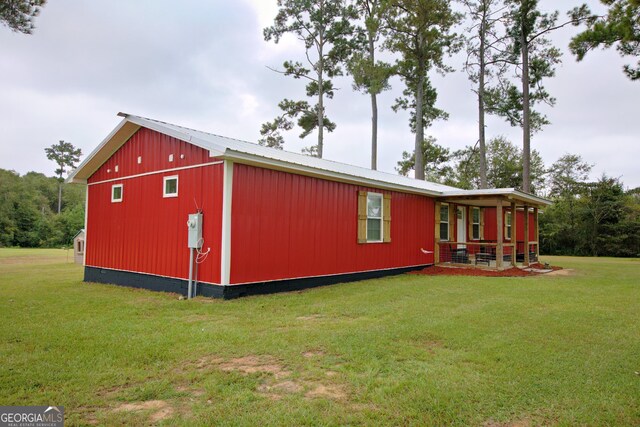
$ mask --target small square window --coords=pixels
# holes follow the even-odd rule
[[[174,155],[172,154],[170,154],[168,160],[169,162],[173,162],[174,158]]]
[[[178,175],[173,176],[167,176],[163,178],[163,197],[167,198],[170,197],[178,197]]]
[[[140,164],[142,163],[142,156],[138,156],[137,159],[137,163]]]
[[[111,202],[122,202],[123,198],[123,184],[114,184],[116,185],[112,185],[111,198]]]

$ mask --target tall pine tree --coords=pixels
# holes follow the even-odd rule
[[[395,107],[412,110],[411,126],[415,134],[414,148],[415,160],[415,178],[425,180],[423,147],[424,130],[434,119],[446,117],[445,113],[435,108],[437,93],[430,83],[428,73],[434,68],[443,73],[452,70],[444,62],[444,56],[459,49],[458,37],[450,30],[462,17],[451,10],[449,0],[389,0],[389,11],[387,24],[390,30],[386,45],[390,50],[399,54],[400,58],[396,63],[397,72],[405,83],[404,97],[399,99]]]
[[[389,79],[393,72],[393,66],[383,61],[376,60],[376,52],[383,32],[384,20],[388,9],[382,0],[355,0],[355,6],[361,19],[361,25],[356,27],[356,39],[353,48],[353,53],[349,59],[347,68],[349,73],[353,76],[353,88],[369,94],[371,102],[372,121],[371,126],[371,169],[377,170],[378,132],[378,110],[377,97],[382,91],[390,88]]]
[[[279,106],[285,113],[273,122],[266,123],[261,131],[263,137],[262,142],[268,144],[274,141],[282,142],[282,137],[278,138],[280,130],[287,130],[292,128],[291,118],[297,117],[299,126],[303,128],[301,139],[307,136],[316,128],[318,132],[317,144],[307,150],[322,158],[324,145],[324,130],[333,131],[335,126],[325,115],[325,98],[332,98],[335,88],[331,79],[342,74],[342,66],[348,55],[352,32],[351,19],[355,19],[355,10],[343,0],[278,0],[279,11],[274,20],[274,25],[264,29],[264,37],[266,41],[272,40],[277,44],[285,34],[292,34],[304,44],[307,66],[298,61],[284,61],[282,73],[295,78],[308,80],[306,87],[306,95],[318,100],[313,107],[304,101],[296,102],[285,100]]]

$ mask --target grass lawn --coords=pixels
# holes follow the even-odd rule
[[[575,270],[569,276],[512,278],[402,276],[320,288],[307,291],[223,301],[200,298],[180,302],[175,295],[81,282],[82,267],[66,262],[66,251],[0,249],[0,405],[64,405],[67,425],[108,424],[241,425],[640,425],[640,260],[542,257],[546,261]]]

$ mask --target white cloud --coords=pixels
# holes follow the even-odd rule
[[[271,25],[277,12],[277,0],[259,0],[196,2],[182,8],[167,0],[128,2],[60,0],[48,3],[36,22],[37,28],[33,36],[17,35],[1,27],[0,33],[0,167],[25,172],[33,170],[51,173],[52,167],[44,156],[43,148],[63,138],[83,148],[85,154],[92,150],[118,122],[117,111],[125,111],[246,140],[257,141],[261,124],[279,114],[277,104],[282,98],[304,99],[304,82],[269,71],[266,66],[279,67],[285,59],[304,60],[302,48],[292,35],[276,43],[263,41],[262,28]],[[640,122],[637,118],[637,101],[640,97],[640,83],[628,81],[620,70],[625,61],[614,50],[591,52],[580,65],[567,53],[556,77],[546,84],[558,101],[556,107],[543,109],[553,124],[534,136],[533,144],[549,165],[565,152],[580,153],[588,162],[595,163],[594,176],[602,172],[621,177],[628,186],[640,186],[640,171],[635,162],[640,156]],[[326,135],[325,153],[328,159],[369,166],[370,109],[368,96],[351,91],[349,77],[335,80],[340,89],[326,104],[328,116],[339,125],[335,132]],[[450,121],[436,124],[426,132],[436,137],[440,144],[456,149],[476,142],[477,123],[474,94],[465,75],[458,71],[443,78],[433,77],[439,94],[439,106],[450,112]],[[394,78],[393,89],[380,95],[379,169],[392,172],[403,151],[413,148],[414,139],[409,130],[407,112],[393,113],[389,108],[402,89],[402,83]],[[519,145],[521,138],[520,130],[510,127],[497,117],[488,119],[488,137],[503,134]],[[314,134],[300,141],[297,129],[287,134],[287,150],[296,151],[315,142]],[[564,51],[574,29],[569,28],[553,36]],[[545,0],[543,6],[556,7],[556,2]],[[460,69],[460,56],[450,62]]]

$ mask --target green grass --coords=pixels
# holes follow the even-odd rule
[[[0,249],[0,405],[65,405],[67,425],[105,424],[230,425],[471,425],[521,423],[535,425],[640,425],[640,332],[640,260],[543,257],[545,261],[575,270],[571,276],[516,278],[434,277],[410,275],[332,286],[300,292],[221,301],[201,298],[180,302],[175,295],[81,282],[82,267],[66,262],[66,251]],[[248,374],[237,359],[250,356],[262,364]],[[153,400],[156,409],[120,411],[123,404],[136,405]]]

